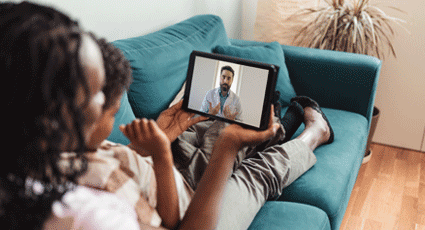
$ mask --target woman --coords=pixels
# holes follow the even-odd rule
[[[0,226],[5,229],[35,229],[50,228],[59,224],[76,227],[74,223],[67,221],[50,221],[65,214],[66,207],[75,208],[65,198],[75,200],[78,196],[95,197],[91,190],[75,187],[76,178],[86,171],[86,160],[82,154],[94,123],[100,116],[104,99],[102,89],[104,82],[104,72],[102,55],[94,39],[80,31],[78,24],[65,15],[51,8],[25,2],[19,4],[9,3],[1,3],[0,8],[0,68],[6,90],[2,98],[5,113],[3,117],[6,132],[4,143],[11,144],[7,158],[0,162]],[[65,159],[64,152],[72,152]],[[80,220],[80,226],[84,228],[84,220]],[[130,224],[135,222],[130,221],[125,221]]]

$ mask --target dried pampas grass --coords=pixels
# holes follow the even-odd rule
[[[325,5],[317,7],[303,9],[286,19],[286,22],[294,26],[303,19],[308,18],[312,19],[298,27],[298,32],[294,37],[293,44],[299,46],[340,51],[365,54],[381,58],[385,57],[385,51],[387,47],[390,50],[392,55],[396,56],[392,41],[395,31],[393,27],[394,23],[400,25],[403,20],[394,17],[390,17],[377,7],[369,4],[369,0],[325,0]]]

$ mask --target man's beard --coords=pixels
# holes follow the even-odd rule
[[[231,87],[227,84],[221,84],[221,88],[222,92],[223,92],[227,93],[230,88]]]

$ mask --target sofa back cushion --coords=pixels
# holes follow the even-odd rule
[[[113,44],[120,49],[131,63],[133,74],[133,82],[128,92],[128,98],[136,117],[157,118],[161,111],[166,109],[181,88],[187,77],[187,70],[190,53],[194,50],[208,52],[212,52],[212,48],[218,45],[230,45],[222,20],[218,16],[210,15],[198,15],[176,24],[170,26],[156,32],[142,36],[114,41]]]

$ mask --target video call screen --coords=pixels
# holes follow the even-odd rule
[[[202,114],[207,114],[227,119],[258,128],[260,128],[262,120],[263,113],[269,76],[269,72],[273,70],[227,61],[217,60],[209,57],[195,56],[189,90],[187,107],[192,110],[200,112]]]

